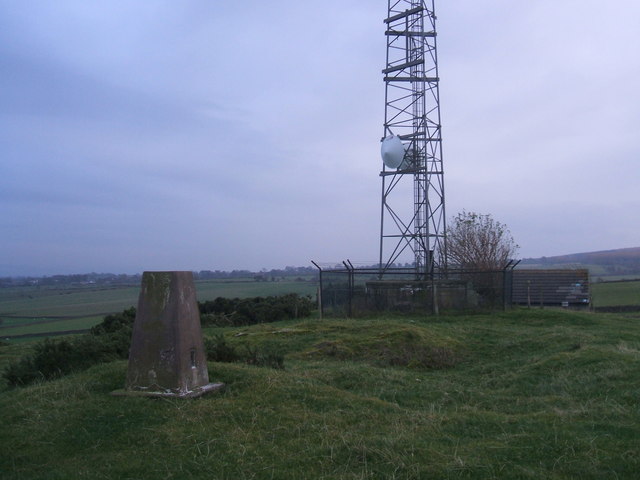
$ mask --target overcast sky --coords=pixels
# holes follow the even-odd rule
[[[145,270],[262,269],[310,265],[310,260],[376,262],[379,238],[381,143],[383,121],[386,1],[208,0],[0,0],[0,276],[92,272],[136,273]],[[466,209],[489,214],[509,226],[524,258],[640,246],[640,3],[636,0],[442,0],[436,1],[447,215]]]

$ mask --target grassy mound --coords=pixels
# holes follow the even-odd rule
[[[526,310],[491,316],[397,319],[285,322],[241,328],[205,329],[207,336],[224,334],[230,345],[279,350],[285,357],[284,371],[242,364],[209,362],[210,377],[228,384],[225,392],[192,400],[113,398],[107,393],[123,386],[127,361],[110,362],[55,380],[0,392],[0,470],[6,479],[134,478],[277,479],[544,478],[567,479],[636,478],[640,467],[640,325],[620,316]],[[16,355],[3,346],[0,355]]]

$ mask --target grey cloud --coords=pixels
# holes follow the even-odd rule
[[[379,214],[379,140],[383,123],[384,4],[369,1],[304,3],[287,0],[235,4],[194,0],[183,2],[91,2],[65,0],[60,2],[6,2],[0,5],[0,226],[3,233],[0,267],[4,272],[49,273],[95,270],[138,271],[147,268],[268,268],[307,263],[311,259],[376,261]],[[634,100],[640,60],[629,53],[640,41],[637,25],[640,7],[630,0],[604,4],[596,1],[437,1],[447,209],[451,215],[464,208],[491,214],[510,225],[525,257],[629,246],[638,235],[637,219],[623,216],[640,208],[636,192],[640,105]]]

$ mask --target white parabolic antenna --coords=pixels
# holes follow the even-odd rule
[[[402,164],[405,153],[405,148],[399,136],[391,135],[384,138],[381,145],[381,154],[384,164],[389,168],[397,168]]]

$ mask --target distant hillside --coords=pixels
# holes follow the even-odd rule
[[[578,266],[589,268],[594,279],[600,277],[606,279],[636,277],[640,277],[640,247],[628,248],[593,252],[572,254],[559,256],[523,259],[519,265],[524,268],[560,268],[570,266]]]

